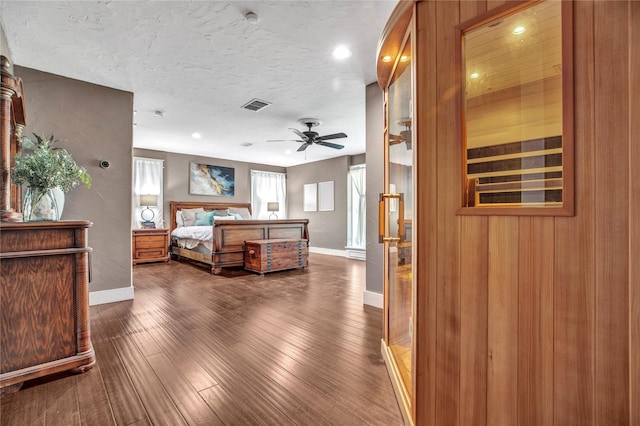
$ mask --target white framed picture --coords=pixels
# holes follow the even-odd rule
[[[318,183],[314,183],[310,184],[304,184],[304,211],[317,211],[317,201]]]
[[[318,211],[334,211],[334,181],[327,181],[318,183]]]

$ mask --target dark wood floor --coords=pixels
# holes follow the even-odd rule
[[[380,352],[382,320],[381,310],[362,306],[365,275],[365,262],[312,253],[307,271],[297,270],[267,274],[264,278],[237,268],[216,277],[194,264],[176,262],[138,265],[134,269],[135,300],[91,307],[92,338],[98,361],[96,367],[86,373],[29,382],[17,394],[1,397],[0,425],[254,425],[402,425],[402,420]]]

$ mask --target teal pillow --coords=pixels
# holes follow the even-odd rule
[[[213,223],[214,211],[210,211],[208,212],[200,213],[196,213],[195,227],[196,226],[205,226],[212,225]]]
[[[229,214],[235,217],[235,220],[243,220],[242,216],[238,213],[229,212],[231,213]]]
[[[230,216],[228,208],[223,210],[214,210],[212,211],[214,215],[214,216],[219,217]]]

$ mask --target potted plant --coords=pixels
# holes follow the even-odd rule
[[[91,185],[91,179],[85,168],[77,165],[70,154],[65,149],[52,146],[56,141],[52,135],[47,138],[34,133],[35,141],[23,136],[23,147],[33,152],[29,154],[15,157],[15,164],[13,168],[12,177],[14,183],[28,186],[23,201],[23,221],[48,220],[59,220],[62,206],[53,193],[58,187],[62,195],[82,183],[89,189]]]

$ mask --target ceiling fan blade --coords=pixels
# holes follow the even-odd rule
[[[345,138],[348,136],[343,133],[335,133],[331,135],[319,136],[316,139],[316,141],[327,141],[330,139],[336,139]]]
[[[345,147],[342,145],[332,143],[328,142],[320,141],[316,141],[316,144],[332,148],[337,149],[341,149]]]
[[[265,142],[296,142],[305,143],[304,141],[300,140],[268,140]]]
[[[305,143],[297,149],[297,153],[298,152],[304,151],[312,144],[307,142],[308,143]]]
[[[310,141],[309,140],[309,137],[305,135],[305,134],[298,130],[293,128],[290,128],[292,131],[306,142]]]
[[[392,145],[398,144],[404,142],[404,140],[401,136],[397,135],[390,134],[389,137],[389,144]]]

